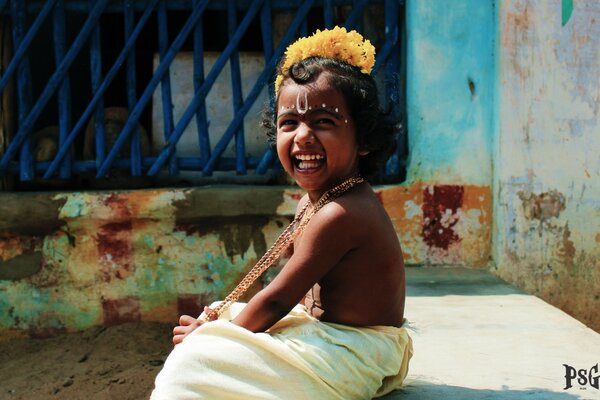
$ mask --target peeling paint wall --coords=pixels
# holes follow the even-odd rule
[[[460,264],[478,268],[494,264],[498,275],[570,313],[594,329],[600,331],[600,205],[600,1],[577,0],[570,9],[559,0],[406,0],[408,136],[410,154],[406,183],[377,188],[377,194],[390,216],[402,244],[407,264]],[[26,335],[39,336],[140,319],[174,322],[180,313],[197,314],[204,305],[227,294],[290,221],[301,193],[293,188],[242,186],[95,193],[31,194],[0,193],[0,339]],[[267,283],[278,271],[268,271],[261,283]]]
[[[301,192],[295,189],[239,186],[235,188],[162,189],[124,192],[48,194],[46,215],[56,212],[55,230],[37,235],[10,232],[26,215],[15,215],[12,221],[0,221],[0,339],[26,335],[43,337],[98,325],[109,325],[138,320],[173,322],[182,314],[199,314],[203,306],[227,295],[276,238],[293,217]],[[489,255],[490,217],[487,211],[490,206],[490,192],[475,186],[413,184],[409,187],[393,186],[377,188],[377,194],[390,215],[402,242],[408,264],[428,262],[486,264]],[[280,269],[274,267],[246,294],[250,296],[271,280]],[[9,205],[15,214],[31,198],[16,196]]]
[[[486,267],[491,260],[492,170],[494,63],[494,47],[495,27],[493,2],[477,0],[447,1],[423,1],[407,0],[406,6],[407,54],[407,92],[409,155],[407,183],[396,189],[399,204],[406,209],[396,225],[403,242],[407,262],[415,264],[460,264],[478,267]],[[396,212],[391,210],[392,218],[396,218]]]
[[[395,227],[402,245],[405,261],[409,265],[465,265],[473,267],[486,267],[489,262],[491,247],[491,192],[489,188],[472,185],[436,185],[419,182],[413,184],[388,187],[379,191],[380,197]]]
[[[5,232],[0,238],[0,330],[2,339],[26,334],[37,337],[86,328],[95,325],[108,325],[137,320],[175,321],[181,313],[198,314],[202,306],[226,295],[265,251],[267,246],[290,220],[290,215],[276,215],[275,206],[284,204],[289,194],[281,190],[271,190],[274,207],[263,204],[264,215],[226,216],[209,217],[201,215],[211,207],[208,203],[195,214],[201,216],[194,222],[176,216],[188,203],[197,208],[198,196],[191,190],[168,190],[164,189],[127,192],[87,193],[73,193],[54,195],[63,201],[58,217],[62,224],[57,231],[41,236],[27,236]],[[36,260],[24,260],[33,267],[26,271],[18,260],[33,254],[39,254]],[[223,190],[220,197],[227,197],[231,191]],[[247,211],[243,206],[237,206],[237,213]]]
[[[43,196],[1,193],[0,214],[0,339],[25,335],[46,336],[61,332],[142,319],[174,322],[181,313],[198,314],[202,306],[226,295],[270,245],[291,219],[301,194],[298,190],[273,187],[242,186],[93,193],[68,193]],[[410,155],[407,183],[377,188],[377,194],[390,215],[402,244],[407,264],[459,264],[484,268],[490,262],[492,217],[491,158],[494,17],[493,2],[476,0],[448,1],[448,7],[440,7],[440,1],[407,1],[407,69]],[[266,283],[277,273],[277,269],[266,274],[261,283]]]
[[[572,9],[564,9],[562,1],[505,0],[498,3],[498,99],[494,171],[494,256],[500,276],[566,311],[600,332],[600,210],[600,75],[600,2],[593,0],[574,1]]]
[[[410,154],[406,183],[377,188],[377,195],[389,213],[403,247],[407,264],[459,264],[475,267],[494,265],[499,276],[567,311],[600,332],[600,155],[600,1],[577,0],[570,9],[559,0],[406,0],[408,135]],[[301,193],[293,188],[245,186],[93,193],[72,193],[40,195],[0,193],[0,339],[26,335],[40,336],[133,320],[175,321],[179,313],[198,314],[202,306],[226,295],[291,220]],[[268,271],[261,283],[267,283],[278,271]]]

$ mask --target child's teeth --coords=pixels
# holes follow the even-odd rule
[[[301,169],[309,169],[318,168],[321,164],[325,157],[323,155],[315,154],[301,154],[294,156],[298,161],[298,167]]]
[[[323,159],[324,157],[325,156],[314,154],[310,155],[300,155],[296,156],[296,158],[302,161],[319,160]]]
[[[303,169],[310,169],[318,167],[319,164],[316,162],[305,161],[301,161],[299,165],[300,168]]]

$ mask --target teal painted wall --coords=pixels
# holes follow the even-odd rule
[[[408,0],[406,4],[407,46],[407,82],[408,128],[410,155],[408,170],[408,182],[423,181],[442,183],[466,183],[487,186],[491,184],[492,168],[491,150],[492,136],[493,96],[495,78],[494,65],[494,51],[495,25],[493,0],[466,0],[458,1],[436,0]]]

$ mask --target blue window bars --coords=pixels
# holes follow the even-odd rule
[[[373,72],[379,82],[383,105],[401,120],[405,121],[403,0],[124,0],[117,1],[99,0],[0,0],[2,52],[0,82],[2,105],[0,112],[0,177],[18,177],[18,181],[70,180],[83,174],[102,180],[118,170],[132,177],[165,175],[176,176],[182,171],[193,171],[205,177],[219,171],[230,171],[239,176],[260,176],[280,168],[272,149],[264,144],[257,154],[250,154],[246,146],[247,130],[244,125],[252,108],[263,96],[273,103],[273,80],[276,63],[292,41],[317,29],[340,25],[363,32],[377,47],[377,61]],[[188,96],[177,111],[174,105],[173,70],[175,63],[184,52],[191,54]],[[398,182],[403,179],[407,149],[403,134],[380,182]],[[232,109],[231,117],[217,128],[207,112],[207,100],[212,93],[227,90],[229,104],[217,104],[212,107]],[[244,78],[244,64],[240,60],[244,45],[259,52],[262,64],[252,79]],[[230,79],[225,88],[215,85],[228,63]],[[121,115],[120,125],[110,126],[111,112]],[[121,112],[108,107],[116,98],[122,103]],[[206,74],[205,67],[210,52],[213,63]],[[181,137],[193,135],[195,140],[184,142]],[[151,133],[147,137],[144,122]]]

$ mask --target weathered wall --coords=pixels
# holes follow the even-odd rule
[[[225,296],[265,251],[291,219],[301,192],[295,188],[235,186],[91,193],[1,194],[0,221],[0,339],[26,335],[43,336],[90,327],[139,320],[174,322],[181,313],[198,314],[202,306]],[[449,238],[463,245],[451,247],[457,262],[465,258],[486,260],[489,244],[481,247],[478,226],[490,226],[489,217],[482,214],[482,204],[490,204],[478,187],[413,184],[408,188],[400,186],[379,187],[376,191],[398,230],[408,262],[430,257],[431,248],[444,245]],[[439,227],[442,233],[424,231],[426,218],[437,218],[444,222]],[[272,278],[276,270],[267,273],[250,294]]]
[[[139,319],[174,321],[180,313],[197,313],[202,305],[225,295],[265,250],[291,218],[299,192],[282,188],[240,187],[169,189],[122,192],[43,194],[0,194],[0,338],[28,334],[42,336],[58,332]],[[494,15],[492,1],[464,0],[442,8],[438,2],[408,0],[407,5],[407,67],[410,157],[407,183],[377,188],[377,193],[396,227],[408,264],[460,264],[477,267],[487,266],[490,260],[492,213],[491,167]]]
[[[223,297],[235,286],[241,275],[256,262],[293,214],[297,193],[278,188],[208,188],[197,190],[150,190],[127,192],[83,193],[22,195],[3,195],[3,213],[12,208],[12,218],[2,219],[0,226],[0,338],[27,334],[38,336],[141,319],[174,322],[181,313],[199,313],[201,306]],[[47,218],[38,222],[21,204],[35,204]]]
[[[403,186],[412,196],[405,205],[407,214],[419,209],[418,216],[407,226],[400,227],[399,232],[409,246],[405,246],[409,262],[424,264],[464,264],[472,266],[486,266],[490,258],[492,161],[491,157],[494,75],[493,45],[495,32],[494,10],[492,1],[469,0],[457,1],[410,1],[406,2],[408,136],[410,153],[407,182]]]
[[[600,110],[600,3],[595,0],[577,0],[570,15],[567,1],[494,0],[406,0],[408,133],[410,152],[407,182],[376,189],[398,232],[408,264],[461,264],[477,267],[487,266],[492,254],[498,275],[558,306],[600,332],[600,184]],[[167,189],[127,192],[43,194],[0,194],[0,339],[23,334],[40,335],[138,319],[173,321],[181,312],[197,313],[202,305],[225,295],[262,253],[290,219],[300,192],[288,189],[241,186],[232,188]]]
[[[500,276],[572,314],[596,330],[600,331],[600,189],[600,53],[600,2],[593,0],[575,0],[572,12],[559,1],[503,0],[498,5],[499,36],[498,45],[498,102],[494,167],[495,171],[494,184],[494,246],[497,269]]]

